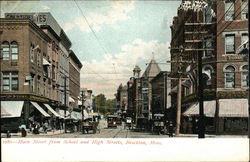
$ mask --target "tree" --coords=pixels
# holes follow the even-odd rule
[[[103,94],[97,94],[99,95],[95,96],[94,101],[95,99],[95,111],[100,112],[102,114],[106,115],[108,113],[113,113],[115,110],[115,99],[106,99],[105,95]]]

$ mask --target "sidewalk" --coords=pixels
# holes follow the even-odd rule
[[[27,136],[25,137],[33,136],[37,136],[35,135],[40,136],[48,136],[52,135],[63,134],[64,132],[64,130],[55,130],[53,131],[48,131],[47,133],[41,132],[38,134],[34,134],[30,132],[27,132]],[[17,132],[19,133],[11,133],[11,138],[17,138],[21,137],[21,132]],[[7,138],[7,134],[5,133],[1,133],[1,138]]]

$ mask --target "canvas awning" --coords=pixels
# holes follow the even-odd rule
[[[25,101],[1,101],[1,118],[5,118],[20,117],[21,115],[22,110],[24,102]]]
[[[219,102],[219,117],[248,117],[248,100],[246,99],[220,99]]]
[[[79,112],[75,112],[74,110],[71,114],[71,117],[76,120],[82,120],[82,114]]]
[[[62,119],[63,118],[64,120],[65,116],[65,111],[63,110],[59,110],[59,113]],[[70,114],[69,111],[66,111],[66,117],[67,119]]]
[[[43,108],[38,105],[39,104],[35,102],[31,102],[31,103],[40,113],[46,117],[50,117],[50,115],[46,112],[45,112]]]
[[[70,95],[69,98],[69,102],[75,102],[75,101]]]
[[[61,117],[60,116],[57,112],[52,109],[54,108],[49,107],[51,106],[47,104],[43,104],[47,107],[45,108],[49,108],[48,109],[51,113],[57,117]]]
[[[204,115],[208,117],[214,117],[215,113],[216,105],[216,101],[214,100],[212,101],[204,101]],[[192,116],[199,115],[199,104],[198,102],[194,104],[189,107],[183,114],[185,116]]]

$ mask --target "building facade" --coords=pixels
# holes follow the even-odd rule
[[[7,124],[12,120],[19,124],[25,124],[29,128],[32,122],[38,122],[41,126],[45,121],[49,122],[50,126],[57,129],[63,128],[61,124],[66,117],[66,109],[68,107],[69,95],[69,50],[71,43],[63,31],[51,15],[50,13],[9,13],[5,14],[5,18],[1,18],[0,30],[1,30],[1,56],[1,108],[6,114],[1,114],[1,118],[4,118]],[[63,75],[67,75],[66,87],[59,77],[60,71]],[[60,108],[63,108],[64,113],[60,113]],[[66,95],[66,107],[65,106],[64,97]],[[62,92],[65,94],[62,96]]]
[[[238,47],[248,39],[248,12],[247,5],[248,1],[217,1],[213,2],[209,1],[196,1],[205,4],[200,10],[195,10],[191,7],[187,7],[187,3],[193,5],[194,2],[183,1],[178,10],[178,16],[173,18],[173,23],[171,27],[172,32],[171,49],[171,59],[173,63],[171,65],[172,78],[177,78],[182,77],[182,100],[182,123],[190,123],[192,128],[188,129],[183,126],[181,130],[185,132],[191,131],[196,132],[196,120],[199,114],[199,104],[197,104],[198,98],[197,94],[198,90],[198,75],[198,55],[202,55],[202,68],[204,96],[204,109],[206,120],[206,130],[218,133],[227,133],[231,132],[238,133],[245,133],[247,128],[247,99],[248,77],[247,72],[248,66],[244,55],[237,53]],[[176,107],[177,98],[175,89],[178,81],[173,79],[172,83],[172,107]]]

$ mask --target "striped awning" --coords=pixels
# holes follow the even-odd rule
[[[208,117],[214,117],[215,114],[216,102],[215,100],[211,101],[205,101],[204,104],[204,115]],[[194,104],[189,107],[183,114],[185,116],[192,116],[199,115],[199,104],[198,102]]]
[[[220,99],[219,102],[219,117],[248,117],[248,100],[246,99]]]
[[[31,103],[42,115],[46,117],[50,117],[50,115],[45,111],[44,110],[39,104],[35,102],[31,102]]]
[[[57,117],[61,117],[60,116],[57,112],[53,110],[54,109],[49,106],[51,105],[45,104],[44,104],[49,111],[54,115]]]

